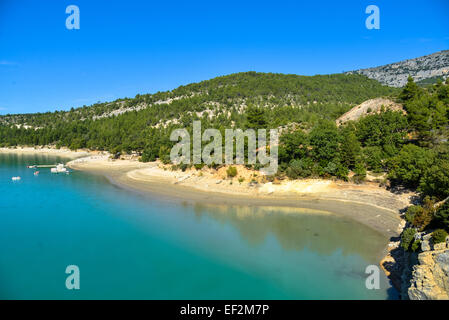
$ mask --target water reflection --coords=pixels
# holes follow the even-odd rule
[[[383,235],[371,229],[364,225],[343,217],[324,211],[286,207],[240,206],[228,206],[196,204],[193,211],[197,219],[204,217],[210,217],[222,224],[229,224],[239,231],[242,238],[252,246],[260,246],[269,235],[274,235],[284,250],[295,250],[300,251],[306,249],[324,255],[329,255],[340,249],[343,255],[356,254],[369,261],[377,259],[387,241]]]

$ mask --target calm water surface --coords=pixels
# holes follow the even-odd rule
[[[370,264],[378,264],[378,254],[386,242],[385,237],[358,223],[330,215],[317,215],[303,210],[257,207],[185,206],[139,195],[110,184],[102,177],[76,171],[68,175],[53,175],[48,168],[41,168],[38,176],[24,166],[31,164],[52,164],[65,160],[55,157],[0,154],[0,299],[273,299],[385,299],[395,297],[386,279],[381,273],[381,290],[369,290],[365,289],[365,267]],[[76,265],[80,267],[81,290],[67,290],[65,286],[67,265]],[[22,176],[21,182],[12,182],[11,176]]]

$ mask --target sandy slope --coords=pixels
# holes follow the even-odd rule
[[[385,110],[398,111],[404,113],[406,113],[402,106],[389,99],[383,98],[376,98],[365,101],[359,105],[356,106],[341,116],[336,120],[336,124],[339,125],[343,124],[349,121],[355,121],[359,119],[364,116],[372,114],[379,114],[384,106]]]

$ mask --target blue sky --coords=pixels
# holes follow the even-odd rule
[[[400,0],[344,1],[262,1],[211,1],[136,1],[55,0],[37,1],[0,0],[0,114],[50,111],[70,108],[125,97],[133,97],[139,93],[151,93],[172,89],[180,85],[212,78],[221,75],[244,71],[291,73],[306,75],[333,73],[385,64],[449,49],[449,0],[407,1]],[[372,3],[380,8],[380,30],[368,30],[365,26],[366,15],[365,8]],[[65,25],[67,5],[76,4],[80,10],[80,30],[68,30]]]

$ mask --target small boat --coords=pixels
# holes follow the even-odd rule
[[[63,164],[58,164],[55,168],[51,168],[51,173],[68,173],[67,167],[66,169]]]
[[[19,176],[15,176],[17,177],[12,177],[12,181],[17,181],[21,180],[21,177]]]
[[[35,176],[39,175],[39,171],[35,171],[34,174]]]
[[[38,166],[34,165],[28,165],[27,168],[35,168]]]

